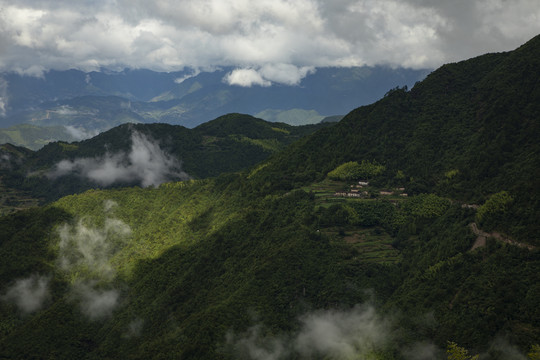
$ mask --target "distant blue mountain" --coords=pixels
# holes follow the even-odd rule
[[[125,122],[162,122],[182,125],[191,128],[227,113],[238,112],[250,114],[271,114],[267,120],[272,121],[291,118],[290,113],[294,109],[294,125],[308,123],[319,117],[344,114],[356,107],[374,102],[391,89],[406,86],[411,87],[426,76],[430,70],[395,69],[380,66],[376,67],[320,68],[308,75],[296,86],[275,84],[265,87],[260,86],[244,87],[227,84],[224,79],[234,68],[226,68],[210,72],[203,72],[193,75],[191,70],[167,73],[144,70],[125,70],[121,72],[102,71],[86,73],[78,70],[58,71],[49,71],[41,78],[23,76],[12,73],[0,74],[0,80],[3,84],[4,117],[0,119],[3,127],[25,123],[41,126],[73,126],[84,130],[101,131]],[[289,111],[282,117],[279,113]]]

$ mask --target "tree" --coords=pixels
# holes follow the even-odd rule
[[[330,172],[328,173],[328,177],[332,179],[345,181],[348,180],[356,180],[362,178],[371,178],[378,175],[382,174],[386,168],[384,166],[377,163],[364,160],[360,163],[353,161],[342,164]]]
[[[540,360],[540,345],[538,344],[533,344],[530,351],[527,355],[530,360]]]
[[[479,207],[476,217],[477,221],[480,223],[488,221],[495,221],[504,215],[507,211],[509,206],[513,201],[512,196],[506,191],[502,191],[492,195],[483,205]]]
[[[466,349],[459,346],[454,342],[448,342],[447,347],[446,353],[448,354],[448,360],[477,360],[479,357],[479,355],[470,356],[468,352]]]

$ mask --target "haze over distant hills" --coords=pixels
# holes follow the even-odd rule
[[[71,194],[45,205],[0,216],[0,357],[11,359],[46,358],[79,359],[374,359],[378,360],[461,359],[511,360],[537,359],[540,354],[540,142],[540,39],[539,35],[512,52],[489,54],[440,67],[412,89],[393,89],[375,103],[352,110],[338,123],[296,127],[271,123],[240,114],[227,115],[192,129],[164,124],[123,125],[79,143],[54,142],[37,152],[5,144],[0,155],[1,176],[11,194],[47,188],[43,178],[58,180],[54,189],[72,185]],[[115,189],[95,189],[117,181]],[[139,185],[124,183],[136,174]],[[185,172],[199,179],[185,180]]]
[[[413,85],[427,75],[428,70],[378,67],[320,68],[308,73],[300,83],[290,85],[261,83],[255,84],[245,79],[231,79],[234,68],[225,68],[210,72],[193,73],[189,70],[167,73],[144,70],[106,71],[85,73],[77,70],[46,72],[42,78],[23,76],[13,73],[0,73],[0,120],[3,128],[26,123],[36,126],[67,126],[63,134],[57,130],[53,139],[70,141],[81,139],[126,122],[139,123],[163,122],[193,127],[227,113],[237,112],[255,115],[269,121],[279,121],[297,125],[316,123],[328,116],[345,114],[357,106],[371,103],[379,99],[391,88]],[[52,138],[26,140],[25,129],[17,128],[0,134],[2,141],[37,149]]]
[[[178,125],[162,124],[122,124],[87,140],[68,143],[59,141],[50,143],[35,152],[24,148],[8,144],[0,145],[0,214],[32,205],[39,200],[51,201],[63,196],[94,188],[140,185],[145,186],[156,186],[163,182],[214,177],[223,173],[239,171],[252,166],[284,148],[291,143],[319,129],[333,125],[328,123],[300,126],[293,126],[282,123],[271,123],[248,115],[228,114],[190,129]]]

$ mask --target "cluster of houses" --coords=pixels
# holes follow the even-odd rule
[[[358,183],[351,186],[349,191],[336,192],[334,195],[336,197],[342,197],[365,198],[370,197],[368,191],[364,190],[362,191],[363,188],[369,186],[369,181],[358,181]],[[383,190],[379,191],[379,195],[384,196],[388,196],[396,194],[402,197],[407,197],[409,194],[402,192],[405,190],[402,186],[401,188],[397,188],[393,191]]]

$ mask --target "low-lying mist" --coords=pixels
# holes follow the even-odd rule
[[[14,284],[8,287],[4,295],[0,297],[3,301],[15,304],[19,309],[22,312],[26,314],[34,312],[41,309],[50,295],[49,288],[50,276],[45,276],[37,274],[34,274],[28,277],[16,280]]]
[[[259,360],[273,360],[295,358],[316,358],[349,359],[353,358],[366,359],[374,358],[376,354],[384,349],[392,338],[391,320],[380,315],[372,305],[365,304],[356,306],[348,311],[338,310],[322,310],[309,313],[299,318],[300,330],[291,334],[274,334],[266,335],[262,325],[252,326],[246,333],[240,334],[227,333],[227,345],[232,348],[235,355],[241,358]]]
[[[254,360],[317,359],[352,359],[373,360],[392,359],[419,360],[450,359],[455,357],[448,357],[447,350],[436,345],[429,339],[411,341],[401,323],[404,315],[383,313],[369,302],[343,310],[329,309],[312,311],[299,317],[297,321],[297,331],[274,333],[262,324],[256,324],[242,333],[228,332],[223,351],[234,358]],[[514,360],[526,360],[527,358],[503,336],[496,336],[478,356],[479,360],[495,359]],[[426,320],[421,317],[415,321],[422,324]],[[433,314],[428,314],[425,318],[431,318]]]
[[[131,228],[124,222],[112,216],[116,203],[110,199],[103,203],[103,210],[106,216],[101,226],[92,225],[88,219],[80,219],[74,224],[63,224],[58,230],[60,238],[58,252],[58,263],[60,268],[72,281],[70,298],[79,303],[82,313],[92,320],[98,320],[110,316],[119,303],[120,291],[111,284],[116,276],[116,271],[111,263],[113,256],[120,250],[131,233]]]
[[[181,163],[175,158],[163,151],[158,144],[139,132],[133,131],[131,138],[132,144],[129,152],[107,153],[101,157],[93,158],[79,158],[72,160],[62,160],[46,175],[52,179],[68,175],[75,175],[89,180],[102,186],[107,186],[117,183],[139,183],[142,187],[156,186],[164,182],[175,180],[186,180],[190,178],[188,174],[181,170]]]

